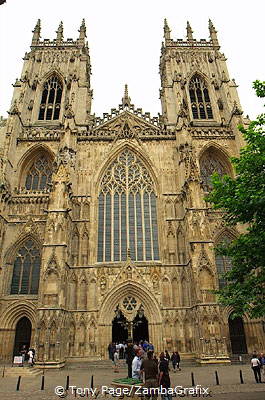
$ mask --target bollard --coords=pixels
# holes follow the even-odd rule
[[[243,384],[244,384],[243,376],[242,371],[241,369],[240,372],[240,383]]]
[[[16,390],[19,391],[20,387],[21,377],[20,375],[18,378]]]
[[[46,376],[42,375],[41,388],[41,390],[44,390],[45,377]]]
[[[90,386],[92,390],[94,387],[94,378],[92,374],[91,379],[91,385]]]
[[[66,381],[66,385],[65,390],[68,391],[69,389],[69,375],[67,375]]]
[[[219,380],[218,372],[216,371],[215,371],[216,385],[220,385]]]
[[[195,373],[191,372],[191,383],[192,381],[191,386],[194,387],[195,385],[194,374]]]
[[[2,376],[4,379],[5,373],[5,364],[3,368]]]

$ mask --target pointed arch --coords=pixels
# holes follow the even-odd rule
[[[28,190],[44,190],[48,188],[48,184],[51,183],[51,179],[53,168],[54,154],[48,146],[42,144],[38,144],[33,146],[25,152],[18,163],[18,169],[20,170],[19,179],[19,187]]]
[[[78,265],[79,253],[79,238],[80,240],[78,229],[76,226],[75,228],[72,235],[71,244],[71,254],[72,260],[71,260],[73,265]]]
[[[49,262],[46,270],[44,276],[43,286],[43,290],[44,304],[47,306],[53,307],[58,305],[59,282],[58,265],[54,256],[53,256]]]
[[[170,307],[172,302],[171,284],[170,283],[169,279],[166,277],[164,277],[162,281],[162,303],[164,307]]]
[[[98,203],[98,262],[109,262],[126,260],[128,247],[130,249],[131,259],[139,261],[159,260],[158,232],[157,215],[156,192],[155,183],[148,168],[135,151],[126,146],[109,162],[100,181]]]
[[[159,171],[157,171],[155,166],[148,156],[148,153],[145,152],[142,147],[141,147],[135,143],[131,144],[133,143],[126,141],[118,144],[116,148],[112,152],[108,158],[101,167],[95,175],[94,182],[95,193],[99,193],[100,189],[101,183],[107,171],[110,166],[117,158],[122,152],[127,150],[132,152],[146,168],[148,171],[154,184],[155,192],[160,194],[161,190],[160,183],[158,179]]]
[[[26,235],[13,245],[13,250],[12,254],[13,262],[12,260],[13,268],[11,281],[10,288],[10,294],[37,294],[39,287],[40,270],[41,262],[41,251],[39,243],[35,239],[32,235]],[[10,256],[10,254],[12,247],[8,251]]]
[[[226,286],[227,282],[224,276],[224,274],[230,271],[232,267],[232,262],[231,257],[228,256],[223,254],[216,253],[215,255],[216,271],[217,269],[219,287],[220,289]],[[235,239],[236,235],[231,232],[232,231],[225,228],[217,235],[215,242],[217,246],[223,243],[227,243],[227,244],[231,242]]]
[[[210,97],[207,82],[205,78],[200,74],[197,71],[191,78],[189,82],[189,94],[193,119],[200,119],[204,120],[208,119],[213,119],[213,115]]]
[[[211,178],[212,174],[216,172],[220,175],[229,174],[227,175],[233,176],[233,172],[231,164],[226,153],[223,149],[218,146],[214,145],[206,146],[204,150],[201,154],[199,161],[202,184],[204,191],[208,192],[212,189]]]
[[[60,116],[62,98],[63,88],[63,81],[57,72],[52,72],[48,75],[43,83],[39,111],[38,120],[58,120]]]
[[[69,309],[74,310],[77,308],[77,280],[76,276],[74,272],[73,271],[69,278]]]
[[[210,268],[206,265],[205,265],[200,269],[199,274],[199,285],[201,293],[202,301],[205,302],[211,302],[215,301],[215,296],[211,291],[215,289],[215,281],[214,276]]]
[[[172,280],[172,295],[173,305],[174,307],[178,307],[179,305],[179,297],[180,293],[179,288],[179,282],[176,276]]]
[[[189,290],[188,281],[185,275],[186,274],[183,274],[181,280],[181,306],[183,307],[190,306],[190,292]]]

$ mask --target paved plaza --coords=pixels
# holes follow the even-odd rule
[[[126,377],[126,368],[123,362],[119,372],[115,374],[111,363],[112,362],[95,365],[92,363],[84,363],[78,367],[71,365],[67,368],[59,370],[47,370],[44,372],[45,378],[45,386],[44,390],[40,390],[41,387],[42,375],[27,377],[22,376],[19,392],[16,389],[18,376],[8,376],[2,377],[3,367],[0,370],[1,374],[0,379],[0,400],[26,400],[30,399],[35,400],[53,400],[63,398],[71,399],[78,398],[88,398],[93,399],[92,395],[87,393],[84,395],[80,392],[81,388],[89,388],[91,384],[91,377],[93,374],[94,388],[99,388],[98,400],[112,398],[116,398],[102,393],[102,386],[112,387],[111,383],[113,379],[121,377]],[[191,380],[191,372],[194,372],[194,377],[195,385],[201,385],[202,388],[208,388],[209,395],[203,395],[203,390],[195,396],[190,395],[182,396],[176,396],[176,398],[204,398],[220,400],[265,400],[265,383],[259,384],[255,383],[251,368],[247,365],[230,365],[226,366],[206,366],[200,367],[194,366],[184,366],[181,371],[174,373],[171,370],[171,387],[182,386],[189,389],[192,385]],[[66,385],[67,375],[69,375],[69,390],[62,398],[55,394],[55,388],[60,386],[62,390]],[[220,383],[220,385],[216,385],[215,374],[217,370]],[[242,371],[244,384],[240,384],[240,368]],[[19,375],[20,367],[18,371],[17,375]]]

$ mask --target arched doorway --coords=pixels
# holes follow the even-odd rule
[[[115,317],[112,322],[112,342],[117,343],[121,343],[125,342],[128,338],[128,325],[127,320],[121,311],[119,314],[115,316]]]
[[[133,340],[134,342],[138,342],[142,340],[149,340],[148,325],[148,321],[144,315],[142,316],[141,316],[138,314],[137,314],[133,321]]]
[[[30,321],[27,317],[23,317],[17,322],[16,329],[14,345],[14,349],[13,354],[14,356],[19,355],[19,353],[23,346],[27,346],[25,347],[29,350],[31,338],[32,326]]]
[[[229,329],[231,345],[232,353],[235,354],[246,354],[247,352],[247,348],[243,321],[241,317],[237,317],[233,319],[229,315]]]

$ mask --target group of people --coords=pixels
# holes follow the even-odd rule
[[[35,362],[35,349],[33,348],[27,348],[26,345],[23,345],[19,353],[22,358],[22,364],[24,364],[25,360],[28,360],[28,365],[32,368]]]
[[[109,344],[108,349],[109,355],[109,359],[113,361],[121,359],[127,359],[127,343],[123,341],[119,341],[121,342],[113,342]],[[150,343],[146,340],[142,340],[139,342],[134,342],[133,347],[134,351],[138,348],[139,348],[143,349],[145,353],[149,350],[154,351],[154,347],[152,343]]]
[[[254,353],[251,360],[251,365],[254,375],[256,382],[257,383],[261,383],[261,374],[263,375],[264,381],[265,383],[265,357],[264,353],[257,354],[257,352],[254,352]]]
[[[169,389],[171,384],[170,379],[169,370],[169,363],[171,359],[173,365],[174,371],[178,363],[178,369],[179,367],[180,357],[174,357],[179,353],[174,352],[170,358],[168,351],[160,353],[159,358],[155,357],[153,351],[148,350],[145,358],[144,356],[143,349],[137,349],[136,354],[132,362],[132,378],[136,379],[140,379],[144,381],[144,386],[148,392],[148,395],[145,397],[150,397],[157,398],[157,392],[154,392],[154,389],[161,387],[165,389]],[[167,390],[161,396],[164,400],[172,398],[167,394]],[[128,366],[128,376],[129,374],[129,364]],[[178,362],[175,360],[178,359]]]

